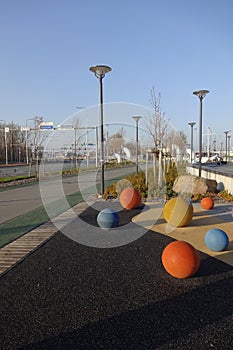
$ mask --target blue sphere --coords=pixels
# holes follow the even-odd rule
[[[218,228],[214,228],[207,231],[207,232],[204,239],[206,245],[210,250],[218,252],[222,251],[228,247],[229,241],[228,235],[222,230]]]
[[[119,225],[119,216],[117,212],[110,208],[106,208],[99,212],[99,213],[97,217],[97,222],[99,226],[103,229],[108,229],[116,227]]]

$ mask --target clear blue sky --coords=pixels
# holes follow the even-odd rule
[[[203,130],[210,126],[212,130],[224,138],[224,130],[233,129],[231,122],[233,110],[233,0],[148,0],[140,1],[136,0],[100,1],[88,0],[1,0],[0,5],[0,41],[1,45],[0,72],[0,119],[25,125],[25,120],[39,114],[46,120],[58,124],[74,113],[78,105],[88,107],[98,104],[98,81],[89,70],[90,65],[105,64],[112,66],[112,72],[104,78],[104,102],[128,102],[150,107],[150,90],[154,86],[156,91],[162,93],[161,106],[167,117],[176,128],[189,134],[188,121],[198,121],[199,111],[199,99],[191,93],[200,89],[209,89],[210,93],[203,102]],[[120,115],[115,121],[122,121]],[[96,125],[98,121],[93,119],[92,123]],[[130,118],[124,122],[131,122]]]

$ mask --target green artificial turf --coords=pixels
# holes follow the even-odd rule
[[[44,223],[49,220],[49,219],[58,215],[72,207],[82,201],[82,197],[80,193],[76,193],[66,196],[66,200],[62,199],[53,202],[48,205],[47,210],[42,206],[17,217],[0,224],[0,247],[1,247],[30,231],[36,227]],[[47,211],[50,213],[48,217]]]
[[[83,201],[83,198],[79,191],[78,192],[68,195],[64,198],[55,201],[46,205],[46,209],[42,206],[28,212],[24,214],[9,220],[1,224],[0,225],[0,247],[2,247],[10,242],[32,230],[38,226],[44,223],[50,219],[58,215],[79,203]],[[95,187],[91,187],[85,190],[86,194],[93,194],[95,190],[100,191],[100,183]],[[122,178],[123,177],[119,177],[110,180],[105,183],[107,187],[112,183]]]

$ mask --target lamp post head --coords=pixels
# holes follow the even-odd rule
[[[197,90],[199,91],[194,91],[193,94],[199,97],[200,101],[201,100],[210,92],[207,90]]]
[[[196,122],[190,122],[187,124],[191,126],[191,127],[192,129],[195,124],[196,126]]]
[[[230,131],[231,133],[231,130],[226,130],[228,131],[224,131],[225,135],[227,136]]]
[[[136,122],[137,124],[142,117],[140,116],[134,116],[132,117]]]
[[[88,69],[92,72],[93,72],[98,79],[103,78],[105,75],[106,74],[112,70],[112,68],[108,66],[104,65],[95,65],[97,66],[92,66]]]

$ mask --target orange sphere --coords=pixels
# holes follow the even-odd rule
[[[172,276],[180,279],[190,277],[195,274],[198,270],[200,266],[200,256],[196,249],[190,244],[186,242],[182,241],[174,241],[166,246],[162,254],[162,263],[166,271]]]
[[[129,187],[128,187],[121,192],[120,197],[120,202],[123,208],[130,210],[136,208],[140,205],[141,201],[141,194],[136,189]]]
[[[213,208],[214,206],[214,200],[212,198],[208,197],[204,197],[203,199],[202,197],[201,203],[201,207],[206,210],[209,210]]]

